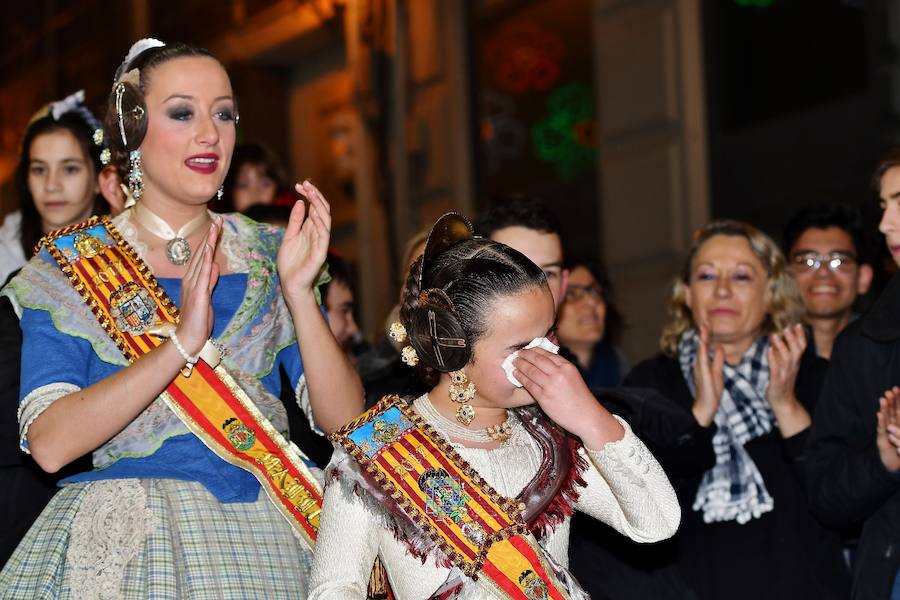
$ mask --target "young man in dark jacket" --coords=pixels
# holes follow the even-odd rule
[[[900,383],[900,275],[896,275],[869,313],[850,325],[837,339],[822,395],[815,412],[806,454],[807,480],[812,511],[824,524],[846,529],[863,522],[854,568],[852,595],[853,600],[900,598],[900,456],[882,427],[878,427],[879,400],[887,390]],[[884,156],[876,172],[874,181],[881,196],[884,213],[880,227],[895,259],[900,261],[900,150],[899,146]]]

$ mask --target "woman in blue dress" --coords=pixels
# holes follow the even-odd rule
[[[0,574],[0,596],[38,598],[304,598],[311,550],[251,473],[221,459],[169,406],[166,393],[212,346],[240,393],[251,399],[261,420],[284,433],[288,422],[280,399],[282,369],[288,374],[302,408],[320,429],[329,432],[361,411],[363,392],[357,376],[331,335],[318,303],[317,286],[328,245],[330,222],[329,205],[309,182],[296,187],[306,200],[295,205],[287,230],[259,224],[237,214],[216,215],[205,208],[224,180],[234,146],[238,113],[229,78],[221,64],[208,51],[145,39],[134,45],[117,73],[105,125],[113,160],[124,174],[135,205],[111,221],[111,227],[146,265],[181,314],[165,341],[130,361],[61,269],[58,256],[44,248],[4,290],[21,313],[23,343],[20,424],[21,446],[51,473],[86,453],[92,453],[94,470],[67,479]]]

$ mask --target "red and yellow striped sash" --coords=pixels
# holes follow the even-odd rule
[[[521,600],[547,599],[568,600],[568,595],[543,556],[543,552],[522,518],[523,505],[517,501],[502,497],[473,470],[446,441],[424,422],[408,404],[395,395],[384,399],[369,411],[333,434],[332,440],[342,445],[360,464],[367,474],[432,541],[451,562],[468,576],[510,598]]]
[[[322,490],[297,449],[284,438],[259,411],[248,396],[220,364],[214,368],[201,359],[187,377],[179,374],[161,395],[171,410],[220,458],[251,473],[258,479],[272,502],[311,547],[316,538],[322,503]],[[103,328],[129,361],[134,361],[165,341],[148,332],[161,324],[178,323],[178,311],[147,266],[115,229],[107,217],[103,216],[48,234],[42,241]]]

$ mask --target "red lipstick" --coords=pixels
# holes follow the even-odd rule
[[[219,158],[216,154],[209,153],[203,154],[194,155],[185,160],[184,163],[187,167],[196,172],[203,174],[212,174],[217,170]]]

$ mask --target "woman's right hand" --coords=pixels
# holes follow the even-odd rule
[[[887,470],[894,472],[900,470],[900,387],[895,386],[890,389],[886,390],[879,400],[879,409],[877,416],[876,445],[882,462]]]
[[[222,226],[221,217],[217,217],[213,222],[199,248],[194,253],[188,265],[187,272],[182,280],[180,315],[178,326],[176,331],[180,342],[190,356],[198,354],[210,336],[214,321],[214,315],[211,303],[211,296],[219,275],[219,269],[214,260],[216,244]]]
[[[540,347],[521,350],[514,362],[514,376],[522,383],[524,388],[534,399],[547,416],[558,425],[580,438],[586,447],[593,450],[600,450],[608,442],[621,439],[625,433],[624,429],[596,399],[590,391],[573,363]]]
[[[694,370],[694,380],[696,395],[692,408],[692,412],[699,424],[705,427],[710,426],[718,409],[724,389],[724,351],[720,346],[715,349],[714,357],[710,358],[709,353],[709,329],[705,326],[701,326],[699,343]]]

